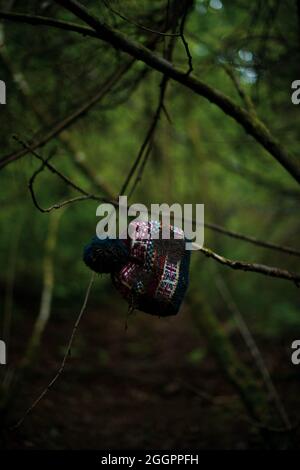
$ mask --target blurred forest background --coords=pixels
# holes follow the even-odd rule
[[[65,369],[56,384],[17,429],[6,429],[18,420],[55,374],[60,365],[91,275],[82,260],[82,249],[95,233],[96,209],[102,197],[113,201],[121,192],[130,196],[130,202],[150,203],[205,203],[205,247],[228,260],[276,267],[291,273],[299,271],[299,128],[299,107],[291,103],[291,83],[300,77],[300,0],[184,0],[100,0],[80,1],[89,12],[109,26],[103,34],[80,10],[74,16],[73,1],[0,1],[0,79],[6,82],[7,104],[0,106],[1,230],[0,244],[1,338],[7,342],[7,365],[0,368],[2,446],[10,448],[76,449],[81,448],[286,448],[299,446],[299,368],[291,363],[291,343],[300,338],[299,281],[272,277],[255,268],[251,273],[198,251],[192,255],[191,285],[179,315],[165,320],[136,311],[125,330],[127,306],[111,286],[109,275],[96,278]],[[163,58],[156,67],[133,50],[126,51],[128,38],[147,47],[148,54]],[[78,196],[86,198],[48,211],[40,211]],[[53,172],[53,167],[72,181],[73,187]],[[115,31],[125,34],[114,43]],[[193,77],[205,86],[194,86]],[[257,240],[273,245],[264,247]]]

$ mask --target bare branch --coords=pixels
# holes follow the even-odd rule
[[[297,11],[298,27],[298,38],[299,42],[298,46],[300,47],[300,0],[296,0]]]
[[[212,258],[218,262],[237,270],[257,272],[265,275],[294,281],[299,288],[300,285],[300,275],[275,267],[271,267],[266,265],[254,263],[250,263],[242,261],[232,260],[219,255],[211,250],[194,244],[194,246],[207,256]],[[74,202],[90,199],[101,201],[108,202],[118,207],[117,201],[109,201],[106,199],[86,192],[79,187],[68,178],[57,170],[29,147],[26,143],[18,139],[17,139],[21,144],[27,148],[40,160],[42,160],[43,164],[47,167],[69,185],[83,194],[83,197],[76,198],[60,203],[56,204],[50,208],[45,210],[43,209],[37,204],[38,209],[44,212],[48,212],[54,209],[57,209]],[[127,177],[120,194],[124,194],[127,188],[129,182],[132,176],[128,179]],[[40,172],[39,168],[38,172]]]
[[[275,267],[271,267],[266,265],[254,263],[250,263],[242,261],[232,260],[219,255],[211,250],[200,246],[194,243],[194,246],[208,257],[212,258],[218,262],[237,270],[257,272],[265,275],[289,280],[295,282],[297,286],[300,286],[300,275]],[[71,181],[71,180],[60,172],[52,165],[30,148],[26,143],[15,137],[17,141],[32,153],[52,172],[61,178],[65,183],[85,196],[80,198],[73,198],[73,200],[66,201],[63,203],[54,205],[50,210],[62,207],[73,202],[80,201],[84,199],[91,199],[110,203],[117,207],[119,204],[115,201],[109,201],[105,198],[90,194]],[[123,186],[121,194],[123,195],[127,188],[130,179],[126,178],[126,182]],[[42,210],[42,212],[49,212],[49,210]],[[37,172],[41,172],[40,168]],[[38,209],[42,209],[37,205]]]
[[[21,23],[29,24],[35,26],[48,26],[69,31],[78,33],[87,36],[98,38],[98,35],[93,28],[88,27],[78,24],[70,22],[55,19],[48,17],[29,15],[30,14],[13,13],[5,11],[0,11],[0,19],[14,22]]]
[[[203,225],[207,228],[227,236],[259,246],[266,248],[275,250],[284,253],[296,256],[300,256],[300,250],[292,247],[277,244],[258,239],[252,236],[246,235],[241,234],[241,233],[229,230],[217,224],[206,222]]]
[[[216,159],[209,162],[217,165],[221,165],[225,170],[232,172],[245,179],[249,182],[259,186],[263,188],[267,191],[271,191],[278,195],[291,198],[300,200],[300,193],[299,189],[295,189],[289,188],[284,186],[278,182],[270,179],[251,169],[236,162],[230,162],[228,161],[220,155]]]
[[[127,185],[129,181],[132,177],[138,166],[144,154],[145,156],[142,163],[141,170],[138,175],[135,181],[131,190],[130,195],[132,195],[138,183],[141,179],[143,171],[150,153],[150,151],[146,151],[153,137],[155,131],[157,127],[164,104],[164,98],[166,90],[168,79],[165,75],[161,82],[160,87],[160,91],[159,102],[157,108],[150,125],[145,138],[135,161],[124,184]],[[124,188],[121,189],[124,191]]]
[[[185,25],[188,12],[188,5],[186,5],[185,10],[182,17],[180,25],[180,36],[185,49],[188,60],[188,69],[186,73],[186,75],[188,75],[193,71],[193,67],[192,56],[190,52],[189,45],[185,37],[184,32]]]
[[[43,137],[36,139],[34,138],[30,143],[30,148],[33,150],[43,146],[73,124],[80,118],[84,116],[89,110],[92,107],[96,104],[107,94],[123,75],[127,72],[134,62],[134,59],[133,59],[120,66],[101,86],[99,91],[73,112],[61,121],[55,124]],[[28,149],[24,148],[24,149],[17,151],[5,156],[0,159],[0,169],[12,162],[26,155],[29,151]]]
[[[82,158],[83,154],[78,149],[77,145],[74,144],[71,133],[66,129],[61,133],[57,137],[72,157],[71,160],[77,169],[88,179],[90,183],[108,197],[113,199],[114,196],[107,184],[102,179],[98,174],[95,174]],[[47,128],[54,121],[50,117],[39,105],[32,97],[30,86],[23,73],[22,76],[22,81],[16,79],[20,76],[20,72],[16,67],[14,62],[10,60],[7,50],[4,48],[0,48],[0,55],[8,71],[12,77],[17,83],[21,96],[29,105],[41,124],[42,124]],[[116,88],[114,93],[117,93]],[[102,100],[100,99],[97,103],[98,103]]]
[[[82,200],[91,199],[99,201],[107,201],[107,199],[87,192],[58,170],[51,164],[50,164],[48,160],[44,160],[31,146],[16,136],[13,138],[22,145],[26,150],[34,155],[38,160],[42,162],[41,167],[36,170],[32,176],[29,183],[29,188],[34,204],[40,212],[51,212],[51,210],[60,208],[73,202],[82,201]],[[38,203],[33,189],[33,184],[37,175],[45,168],[43,167],[47,167],[51,172],[59,177],[65,184],[83,195],[83,196],[72,199],[61,203],[56,204],[47,209],[43,209]]]
[[[137,156],[131,168],[127,177],[121,190],[121,194],[124,194],[125,190],[134,174],[140,162],[149,143],[152,137],[157,125],[160,115],[162,108],[165,91],[167,83],[167,79],[164,77],[161,84],[161,90],[159,103],[156,111],[145,138]]]
[[[278,161],[297,182],[300,182],[300,166],[295,157],[287,152],[272,134],[261,120],[252,116],[253,115],[236,104],[228,97],[219,91],[201,81],[192,75],[188,75],[144,46],[128,38],[123,34],[109,27],[92,15],[79,3],[72,0],[54,0],[68,9],[92,27],[98,38],[127,53],[138,60],[142,60],[146,64],[152,68],[161,72],[218,106],[223,112],[231,117],[244,128],[245,131],[250,135]],[[55,20],[51,21],[50,25],[48,18],[34,17],[27,18],[24,14],[22,20],[19,14],[18,19],[14,18],[9,14],[2,12],[2,18],[22,22],[29,22],[35,24],[58,27],[61,29],[71,30],[71,27],[65,27],[61,24],[57,25]],[[86,35],[90,36],[88,29],[85,30]],[[0,169],[3,165],[3,158],[0,162]],[[79,32],[75,27],[74,31]]]
[[[154,135],[161,115],[162,111],[164,112],[169,122],[170,122],[170,118],[168,113],[166,109],[164,101],[168,84],[169,79],[167,75],[164,75],[161,81],[160,86],[160,90],[158,104],[148,131],[132,169],[136,170],[141,159],[141,165],[129,194],[129,199],[132,196],[139,182],[140,182],[151,152]],[[175,39],[173,36],[170,40],[168,45],[165,44],[164,53],[164,58],[170,61],[172,58],[173,53],[175,44]],[[173,26],[173,30],[177,29],[176,28],[176,22]],[[166,9],[169,10],[169,2]],[[166,15],[168,16],[168,10]]]
[[[141,163],[140,167],[128,196],[129,200],[131,198],[138,184],[141,182],[143,173],[144,173],[145,168],[151,153],[153,140],[153,135],[152,135],[149,140],[147,146],[144,153],[144,157]]]
[[[219,263],[231,268],[235,270],[239,270],[243,271],[254,272],[268,276],[273,277],[284,279],[295,282],[296,286],[300,288],[300,274],[294,273],[287,270],[282,269],[261,264],[244,262],[244,261],[231,260],[220,255],[207,248],[194,244],[195,247],[202,252],[205,256],[213,259]]]
[[[178,33],[167,33],[154,30],[147,27],[129,18],[123,14],[113,8],[106,0],[102,0],[107,9],[120,18],[128,23],[133,25],[147,32],[158,35],[166,37],[178,37],[181,35]]]
[[[51,210],[59,208],[67,204],[87,199],[91,199],[110,203],[116,207],[117,207],[119,202],[87,192],[81,188],[60,172],[52,165],[46,161],[28,144],[17,137],[15,138],[26,150],[34,155],[38,159],[53,173],[57,174],[65,183],[80,193],[85,197],[79,198],[74,198],[63,203],[59,203],[52,206]],[[220,233],[224,235],[257,245],[262,247],[271,249],[295,256],[300,256],[300,251],[294,248],[265,241],[249,236],[244,235],[237,232],[231,231],[219,225],[207,222],[205,222],[204,227]],[[120,194],[124,194],[134,173],[131,168],[130,174],[127,177],[122,187]],[[43,212],[48,212],[48,209],[43,209],[37,204],[38,209]],[[37,174],[42,170],[38,169]]]
[[[230,65],[226,64],[223,65],[225,71],[231,80],[235,87],[240,97],[244,103],[247,109],[256,117],[257,117],[256,111],[253,102],[251,98],[245,91],[242,86],[233,69]]]

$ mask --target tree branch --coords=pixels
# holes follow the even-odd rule
[[[131,60],[122,65],[107,79],[105,81],[98,92],[68,116],[61,121],[55,124],[42,138],[34,139],[30,146],[34,150],[42,146],[43,146],[73,124],[80,118],[86,114],[88,110],[103,98],[134,63],[134,59]],[[24,149],[8,154],[0,159],[0,169],[12,162],[26,155],[29,151],[28,149],[24,148]]]
[[[260,246],[264,248],[271,249],[284,253],[296,256],[300,256],[300,250],[292,247],[288,246],[281,245],[270,242],[265,241],[252,236],[242,234],[225,228],[217,224],[211,223],[206,221],[204,224],[205,227],[214,231],[233,238],[250,243],[257,246]]]
[[[188,60],[188,69],[185,75],[189,75],[193,70],[193,61],[191,53],[189,47],[189,45],[185,37],[184,30],[188,12],[188,5],[185,5],[185,9],[181,20],[180,27],[180,35],[183,45],[185,49]]]
[[[0,12],[0,18],[10,20],[37,25],[52,26],[67,30],[81,33],[89,36],[96,37],[129,54],[136,59],[142,61],[153,69],[165,74],[177,82],[216,105],[226,114],[233,118],[236,122],[277,160],[296,181],[300,183],[300,166],[295,157],[289,154],[273,136],[266,126],[260,119],[256,118],[235,103],[228,97],[221,92],[206,84],[191,74],[187,75],[186,73],[175,67],[171,63],[154,53],[146,47],[132,40],[122,33],[113,29],[102,22],[95,17],[85,8],[79,3],[72,0],[54,0],[69,10],[93,28],[93,34],[88,27],[83,30],[75,24],[53,20],[49,18],[27,15],[13,14],[5,12]],[[0,168],[3,166],[0,159]]]
[[[284,279],[295,282],[296,286],[300,288],[300,275],[286,270],[275,267],[270,266],[256,263],[250,263],[242,261],[238,261],[229,259],[222,256],[205,247],[200,247],[200,245],[193,244],[198,250],[202,252],[205,256],[213,259],[219,263],[231,268],[235,270],[239,270],[243,271],[254,272],[268,276]]]
[[[236,104],[228,97],[219,91],[201,81],[192,75],[188,75],[184,72],[175,67],[168,61],[154,53],[144,46],[126,36],[122,33],[113,29],[98,19],[93,15],[83,6],[79,2],[72,0],[54,0],[67,9],[91,27],[97,32],[99,38],[110,44],[117,49],[127,53],[138,60],[140,60],[152,68],[164,74],[198,94],[219,107],[223,112],[231,117],[243,127],[247,133],[254,137],[294,178],[294,179],[300,183],[300,166],[294,156],[290,155],[272,135],[265,125],[257,118]]]
[[[88,27],[78,24],[70,22],[55,19],[48,17],[30,15],[30,14],[17,13],[13,13],[5,11],[0,11],[0,19],[11,21],[13,22],[29,24],[35,26],[48,26],[69,31],[78,33],[87,36],[98,38],[97,32],[92,28]]]
[[[30,145],[23,141],[18,137],[14,135],[14,139],[23,146],[26,150],[34,155],[38,160],[42,162],[42,166],[34,173],[32,177],[29,185],[32,190],[32,185],[37,175],[42,171],[44,167],[47,167],[50,171],[61,179],[65,184],[78,192],[84,196],[84,197],[80,199],[85,199],[87,198],[95,200],[105,202],[103,201],[110,202],[106,198],[89,193],[83,189],[62,173],[46,160],[43,159]],[[43,212],[46,210],[42,210],[37,204],[37,208]],[[53,206],[54,209],[59,207]],[[50,212],[47,209],[46,212]],[[79,199],[75,198],[77,200]]]
[[[56,174],[68,185],[82,194],[84,197],[75,198],[62,203],[55,204],[55,205],[48,209],[43,209],[37,204],[38,209],[43,212],[48,212],[54,209],[58,209],[64,205],[79,201],[81,200],[90,199],[111,203],[116,207],[118,206],[118,202],[99,196],[87,192],[75,184],[53,166],[46,161],[38,154],[36,152],[32,146],[15,136],[14,138],[25,148],[27,152],[31,153],[47,167],[51,172]],[[234,231],[231,231],[219,225],[207,222],[205,222],[204,227],[212,230],[227,236],[259,246],[295,256],[300,256],[300,251],[295,248],[264,241],[251,236],[244,235]],[[122,188],[121,194],[124,194],[133,175],[133,172],[129,178],[127,177]],[[41,170],[40,168],[36,173],[38,174]],[[33,200],[37,200],[34,197]],[[33,181],[36,176],[35,174]]]
[[[271,267],[266,265],[228,259],[216,253],[211,250],[194,243],[194,247],[201,251],[206,256],[212,258],[218,262],[236,270],[249,271],[255,272],[269,276],[290,280],[295,282],[298,288],[300,285],[300,275],[275,267]],[[82,194],[83,196],[71,199],[63,203],[59,203],[46,210],[42,209],[38,204],[35,204],[37,208],[43,212],[49,212],[54,209],[58,209],[68,204],[86,199],[91,199],[110,203],[116,206],[120,205],[115,201],[107,201],[107,199],[88,193],[77,185],[51,165],[48,161],[44,159],[34,151],[24,142],[17,138],[16,139],[20,144],[24,146],[43,163],[42,167],[46,166],[49,170],[58,176],[68,185]],[[131,175],[129,180],[125,179],[127,183],[123,185],[123,191],[124,193],[132,176]],[[41,167],[35,174],[33,178],[43,169]],[[34,192],[32,192],[34,202],[35,200]]]
[[[177,37],[181,35],[178,33],[169,33],[157,31],[147,27],[139,23],[128,17],[116,10],[110,5],[108,1],[104,0],[102,0],[106,8],[124,21],[137,27],[138,28],[150,33],[166,37]]]

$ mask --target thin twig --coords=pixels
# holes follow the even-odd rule
[[[190,52],[189,45],[185,37],[184,30],[187,16],[188,12],[188,6],[186,6],[185,10],[182,17],[180,24],[180,37],[184,46],[188,60],[188,69],[186,73],[187,77],[193,70],[193,61],[192,56]]]
[[[267,276],[284,279],[291,281],[295,283],[297,287],[300,287],[300,274],[294,273],[284,269],[256,263],[250,263],[242,261],[236,260],[232,260],[224,257],[205,247],[201,247],[199,244],[193,243],[194,247],[205,255],[205,256],[213,259],[219,263],[231,268],[231,269],[243,271],[254,272]]]
[[[75,111],[70,114],[65,118],[57,123],[45,134],[40,138],[35,138],[29,143],[32,150],[36,149],[43,146],[73,124],[80,118],[84,116],[87,112],[107,94],[118,81],[129,69],[136,60],[132,59],[123,64],[106,79],[97,92],[90,98],[85,101],[83,105],[79,106]],[[0,169],[12,162],[28,154],[29,150],[25,148],[4,156],[0,160]]]
[[[255,272],[269,276],[285,279],[292,281],[299,287],[300,285],[300,275],[275,267],[269,267],[271,266],[255,263],[250,263],[242,261],[232,260],[224,257],[216,253],[209,249],[200,246],[194,243],[194,246],[208,257],[215,259],[218,262],[236,270],[249,271]],[[112,203],[114,206],[118,206],[118,203],[114,201],[107,201],[107,199],[91,194],[87,193],[62,174],[46,161],[41,158],[36,152],[32,152],[38,159],[43,161],[44,165],[46,166],[63,179],[68,184],[79,192],[83,193],[84,197],[78,198],[73,198],[73,200],[66,201],[63,203],[54,205],[51,209],[45,211],[48,212],[53,209],[57,209],[73,202],[85,199],[93,199]],[[133,172],[128,179],[128,176],[122,188],[121,194],[124,194],[131,179],[133,174]],[[20,140],[18,140],[22,145],[26,145],[30,149],[25,143]],[[39,206],[37,206],[40,211],[41,209]]]
[[[151,148],[151,141],[153,138],[154,133],[157,127],[164,104],[164,100],[168,79],[165,75],[161,81],[160,88],[160,93],[159,102],[156,110],[145,138],[135,161],[129,173],[128,178],[132,177],[140,162],[142,159],[140,170],[133,184],[130,194],[131,197],[139,181],[141,181],[142,175],[149,157]]]
[[[83,160],[81,154],[78,150],[77,145],[74,144],[70,131],[66,128],[63,132],[57,135],[58,140],[59,140],[72,156],[71,161],[76,167],[90,182],[95,187],[101,191],[106,196],[113,199],[114,195],[108,186],[97,173],[97,176]],[[23,73],[21,82],[16,78],[20,75],[20,71],[16,68],[15,63],[10,60],[7,50],[0,48],[0,55],[4,62],[8,71],[18,86],[19,91],[22,97],[29,105],[34,113],[38,118],[39,122],[47,128],[53,121],[47,113],[41,109],[38,103],[32,98],[31,93],[30,86]],[[135,80],[130,79],[130,90],[127,89],[126,98],[127,100],[130,95],[133,87],[135,88],[148,71],[150,70],[145,67]],[[113,90],[115,95],[118,91],[118,86]],[[97,104],[99,109],[103,109],[104,107],[99,106],[100,98]],[[121,80],[124,87],[124,80]],[[101,96],[103,100],[105,95]]]
[[[250,135],[276,159],[296,181],[300,183],[300,166],[295,156],[290,154],[271,133],[264,123],[258,119],[254,120],[252,115],[246,110],[242,108],[235,103],[227,96],[193,76],[192,74],[188,75],[143,45],[133,40],[128,38],[123,34],[111,28],[98,19],[93,15],[82,5],[78,1],[70,0],[54,0],[59,4],[63,6],[94,29],[98,38],[108,43],[119,50],[127,53],[136,59],[141,60],[150,67],[166,75],[192,91],[218,106],[222,111],[234,119]],[[3,162],[3,158],[0,162],[0,168],[11,161]]]
[[[161,85],[161,90],[159,103],[143,142],[136,158],[132,166],[129,171],[128,175],[121,189],[121,194],[125,194],[125,188],[127,187],[137,168],[152,137],[157,125],[160,115],[162,107],[167,83],[167,80],[164,76]]]
[[[36,197],[31,187],[30,189],[31,195],[35,206],[40,212],[45,213],[49,213],[53,211],[54,210],[60,209],[66,206],[76,202],[81,202],[85,200],[87,200],[94,199],[90,196],[80,196],[69,199],[52,205],[47,208],[42,208],[37,201]]]
[[[300,48],[300,0],[296,0],[297,14],[298,30],[298,48]]]
[[[32,191],[32,184],[37,175],[41,172],[45,165],[52,173],[57,175],[61,179],[69,186],[79,192],[87,198],[93,199],[95,200],[104,201],[108,199],[101,197],[94,194],[89,193],[80,187],[66,176],[58,170],[51,164],[46,160],[45,160],[27,143],[22,140],[17,136],[14,136],[14,139],[22,145],[29,152],[33,154],[36,158],[42,162],[42,166],[35,172],[31,178],[29,187]]]
[[[268,191],[272,191],[278,195],[295,199],[300,199],[300,192],[299,190],[286,187],[277,182],[263,176],[259,173],[245,166],[242,166],[238,163],[234,162],[230,162],[226,159],[218,155],[218,159],[211,159],[210,162],[217,165],[221,165],[224,169],[232,173],[233,172],[239,176],[245,179],[249,182],[259,186],[263,188]]]
[[[161,81],[160,86],[160,90],[158,104],[148,131],[145,138],[138,155],[129,174],[129,175],[133,175],[139,164],[142,159],[139,171],[134,182],[130,192],[129,197],[131,197],[141,179],[151,152],[152,147],[152,143],[154,136],[162,111],[164,111],[167,118],[170,123],[170,118],[166,109],[164,101],[166,93],[168,82],[169,79],[167,75],[164,75]],[[169,61],[171,60],[175,44],[175,40],[173,36],[164,51],[164,57]],[[169,4],[167,6],[169,9]]]
[[[14,138],[37,158],[52,172],[56,174],[65,182],[80,193],[85,197],[79,198],[74,198],[64,203],[54,205],[48,210],[43,210],[37,203],[37,208],[43,212],[50,212],[50,210],[62,207],[64,205],[86,199],[90,199],[110,203],[116,207],[118,207],[118,202],[114,200],[110,200],[104,197],[99,196],[87,192],[74,183],[70,180],[53,166],[46,161],[26,143],[17,137]],[[251,236],[247,236],[234,231],[231,231],[219,225],[207,222],[204,222],[204,227],[212,230],[227,236],[259,246],[295,256],[300,256],[300,251],[292,247],[286,246],[264,241]],[[122,187],[120,194],[124,194],[130,182],[135,170],[131,170]],[[196,223],[193,221],[188,220],[188,222]],[[39,173],[40,169],[36,171]]]
[[[78,327],[84,313],[95,277],[95,273],[92,273],[86,292],[84,301],[78,316],[75,323],[68,343],[67,348],[62,361],[59,369],[53,378],[47,386],[41,393],[38,397],[26,411],[23,416],[19,419],[17,423],[10,428],[11,430],[15,430],[22,424],[25,419],[33,410],[40,402],[53,386],[58,379],[62,373],[65,367],[68,357],[70,356],[71,350],[76,333]]]
[[[250,96],[246,93],[238,79],[232,67],[228,64],[224,64],[223,67],[225,71],[231,80],[235,87],[240,97],[246,106],[246,108],[254,115],[252,116],[257,116],[257,114],[252,100]]]
[[[70,22],[54,19],[53,18],[34,15],[19,13],[14,13],[6,11],[0,11],[0,20],[6,20],[24,24],[29,24],[33,26],[49,26],[81,34],[85,36],[89,36],[97,38],[98,36],[94,29],[86,26]]]
[[[220,263],[237,270],[256,272],[268,276],[280,278],[294,281],[298,288],[300,285],[300,275],[292,272],[275,267],[256,263],[250,263],[242,261],[228,259],[216,253],[209,249],[193,243],[195,248],[205,254],[205,256],[213,258]],[[84,195],[86,200],[88,198],[113,204],[114,206],[118,206],[117,201],[109,201],[105,198],[87,193],[70,180],[40,156],[33,151],[32,153],[47,166],[50,170],[61,178],[69,185]],[[133,173],[128,180],[128,176],[122,188],[124,194],[126,190]],[[28,148],[32,151],[24,142],[17,138],[20,143]],[[59,206],[57,205],[52,208],[59,208]],[[80,199],[76,198],[74,199],[78,201]],[[71,201],[66,202],[71,204]]]
[[[141,44],[127,37],[122,33],[113,29],[101,21],[79,2],[74,0],[55,0],[55,2],[62,6],[86,23],[97,31],[100,39],[121,50],[142,61],[152,68],[168,76],[179,83],[205,98],[216,105],[243,127],[245,131],[254,137],[258,143],[268,151],[289,173],[294,179],[300,183],[300,167],[299,163],[294,155],[290,155],[281,145],[278,140],[274,137],[263,122],[258,119],[254,119],[251,113],[239,106],[227,96],[198,79],[191,74],[189,75],[175,67],[168,61],[151,51]]]
[[[256,263],[252,263],[226,258],[214,252],[210,249],[203,247],[198,246],[198,249],[208,257],[212,258],[218,262],[227,266],[233,269],[238,270],[254,272],[268,276],[294,281],[297,287],[300,287],[300,275],[283,269],[266,265]],[[54,204],[54,205],[47,209],[43,209],[36,204],[37,208],[42,212],[50,212],[54,209],[59,209],[63,207],[72,203],[84,200],[91,199],[95,199],[95,196],[91,195],[87,195],[67,200],[61,203]],[[112,205],[118,206],[118,204],[111,200]],[[97,200],[103,200],[103,198],[97,198]],[[195,243],[194,246],[197,246]],[[125,193],[125,189],[123,193]]]
[[[128,199],[132,199],[131,198],[137,186],[140,182],[142,180],[142,176],[144,172],[145,168],[146,165],[151,153],[152,149],[152,136],[150,140],[148,143],[147,148],[145,152],[144,157],[142,161],[138,172],[134,181],[131,189],[128,195]]]
[[[142,25],[134,20],[129,18],[123,14],[113,8],[106,0],[102,0],[107,9],[117,16],[128,23],[133,25],[143,30],[151,33],[154,34],[166,37],[178,37],[181,35],[178,33],[166,33],[151,29],[143,25]]]
[[[229,230],[217,224],[212,223],[208,222],[204,222],[204,227],[224,235],[258,246],[265,248],[274,250],[291,255],[296,256],[300,256],[300,250],[292,247],[277,244],[270,242],[265,241],[252,236],[246,235],[240,233],[235,231]]]

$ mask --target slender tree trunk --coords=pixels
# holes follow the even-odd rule
[[[36,359],[37,359],[43,333],[50,317],[54,283],[55,250],[59,223],[63,211],[54,211],[50,213],[48,233],[45,244],[45,252],[43,266],[43,284],[40,305],[39,313],[35,322],[32,333],[27,346],[24,356],[15,371],[9,371],[5,379],[1,385],[0,396],[0,416],[5,424],[6,418],[19,391],[19,386],[23,381],[26,374]]]
[[[23,362],[24,367],[30,365],[34,360],[38,352],[39,346],[40,348],[41,339],[50,316],[54,284],[55,247],[56,247],[58,228],[60,219],[63,212],[61,211],[54,211],[50,213],[49,227],[45,247],[45,253],[43,265],[43,286],[40,304],[39,314],[36,320]]]

